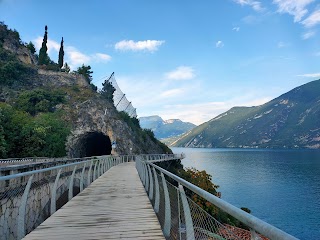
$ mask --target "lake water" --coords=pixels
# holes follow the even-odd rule
[[[251,210],[251,214],[301,239],[320,239],[320,150],[259,150],[237,149],[206,149],[184,148],[172,148],[174,153],[185,153],[186,157],[182,162],[185,167],[194,167],[199,170],[205,170],[212,175],[212,181],[220,186],[219,190],[222,194],[222,199],[238,207],[246,207]]]

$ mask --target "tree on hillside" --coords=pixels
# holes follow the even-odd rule
[[[84,76],[88,83],[90,84],[92,80],[92,76],[90,75],[94,72],[92,70],[91,72],[91,67],[90,65],[86,66],[83,64],[80,68],[79,66],[76,72]]]
[[[66,62],[63,67],[64,72],[69,73],[71,69],[70,68],[68,64]]]
[[[47,53],[47,29],[48,29],[46,25],[45,28],[45,32],[42,44],[42,46],[39,52],[39,56],[38,63],[40,65],[44,65],[42,64],[48,65],[50,61],[50,59]]]
[[[32,54],[35,54],[36,50],[34,44],[30,41],[26,46],[30,51]]]
[[[102,85],[103,87],[101,91],[101,95],[103,96],[110,101],[114,102],[113,101],[113,95],[115,91],[115,89],[111,83],[111,82],[107,80],[106,79],[104,83],[102,83]]]
[[[64,60],[64,55],[63,42],[63,38],[62,36],[61,44],[59,52],[59,56],[58,63],[60,68],[62,68]]]
[[[92,83],[91,84],[92,79],[92,75],[90,75],[94,72],[92,70],[91,72],[91,67],[90,65],[86,66],[83,64],[80,68],[79,66],[76,72],[84,76],[86,80],[90,85],[93,90],[96,91],[97,91],[97,87]]]

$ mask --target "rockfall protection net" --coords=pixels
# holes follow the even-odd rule
[[[107,81],[109,81],[115,89],[114,96],[113,95],[114,104],[116,108],[119,112],[122,111],[126,112],[129,116],[134,118],[137,117],[136,108],[134,108],[132,104],[126,97],[124,93],[123,93],[118,85],[114,75],[114,73],[112,73],[112,74]]]

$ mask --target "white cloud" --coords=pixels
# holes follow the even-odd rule
[[[307,6],[311,3],[315,1],[316,0],[273,0],[273,3],[277,5],[278,7],[278,12],[281,13],[287,13],[294,16],[294,22],[300,22],[303,17],[308,13]]]
[[[304,39],[305,40],[310,38],[314,36],[316,32],[314,31],[311,31],[307,32],[302,35],[302,39]]]
[[[106,54],[101,53],[97,53],[93,55],[93,59],[94,58],[98,61],[103,61],[107,62],[111,60],[111,56]]]
[[[305,27],[310,28],[315,26],[319,24],[320,24],[320,9],[313,12],[313,13],[309,15],[306,19],[301,22]]]
[[[161,93],[160,96],[161,97],[165,98],[179,95],[183,93],[184,91],[183,89],[179,88],[175,89],[173,89],[167,90]]]
[[[67,60],[66,60],[73,70],[76,66],[78,66],[83,64],[87,64],[89,63],[91,59],[90,56],[87,55],[81,52],[77,49],[76,48],[71,46],[68,46],[64,48],[66,49],[65,53]]]
[[[50,39],[47,40],[47,45],[48,51],[47,49],[48,54],[52,53],[54,51],[59,52],[60,46],[61,45],[57,42]],[[33,41],[37,50],[39,51],[42,45],[43,39],[43,37],[38,37],[34,40]]]
[[[262,6],[261,2],[252,0],[233,0],[237,3],[243,6],[247,5],[252,7],[254,10],[260,12],[258,11],[262,11],[265,9]]]
[[[83,64],[89,64],[92,62],[107,62],[111,60],[111,56],[103,53],[96,53],[88,55],[82,52],[76,48],[72,46],[66,46],[65,44],[64,48],[65,56],[65,63],[66,61],[72,70],[73,70],[82,65]],[[47,44],[48,51],[47,52],[51,59],[54,60],[58,58],[58,53],[60,49],[60,43],[50,39],[48,39]],[[38,52],[41,47],[43,39],[42,37],[37,37],[37,38],[33,40],[33,41]]]
[[[165,41],[153,40],[138,41],[136,42],[132,40],[123,40],[119,42],[118,41],[115,45],[115,49],[117,50],[128,51],[148,51],[152,52],[157,51],[160,46],[165,43]]]
[[[300,77],[317,78],[320,77],[320,73],[312,73],[308,74],[306,74],[296,75]]]
[[[223,42],[219,40],[219,41],[216,42],[216,48],[220,48],[224,47],[224,43]]]
[[[188,66],[179,66],[174,70],[165,74],[165,76],[167,79],[174,80],[187,80],[191,79],[195,77],[194,69],[192,67]]]
[[[277,47],[279,48],[283,48],[288,46],[288,44],[281,41],[279,43],[278,41]]]
[[[237,32],[240,31],[240,27],[234,27],[232,30]]]
[[[272,99],[269,97],[264,97],[260,98],[257,98],[246,101],[238,98],[229,100],[224,102],[206,102],[191,104],[179,104],[167,105],[161,110],[155,113],[159,115],[164,119],[180,119],[184,121],[191,122],[198,125],[205,122],[210,120],[222,113],[227,111],[235,106],[258,106],[264,104]]]

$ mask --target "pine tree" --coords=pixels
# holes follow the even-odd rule
[[[42,64],[48,65],[50,61],[49,57],[47,53],[47,29],[48,29],[46,25],[45,28],[45,32],[42,44],[42,46],[39,52],[39,56],[38,63],[40,65],[44,65]]]
[[[59,52],[59,56],[58,63],[60,68],[62,68],[64,60],[64,53],[63,44],[64,40],[63,42],[63,38],[62,36],[61,44]]]

